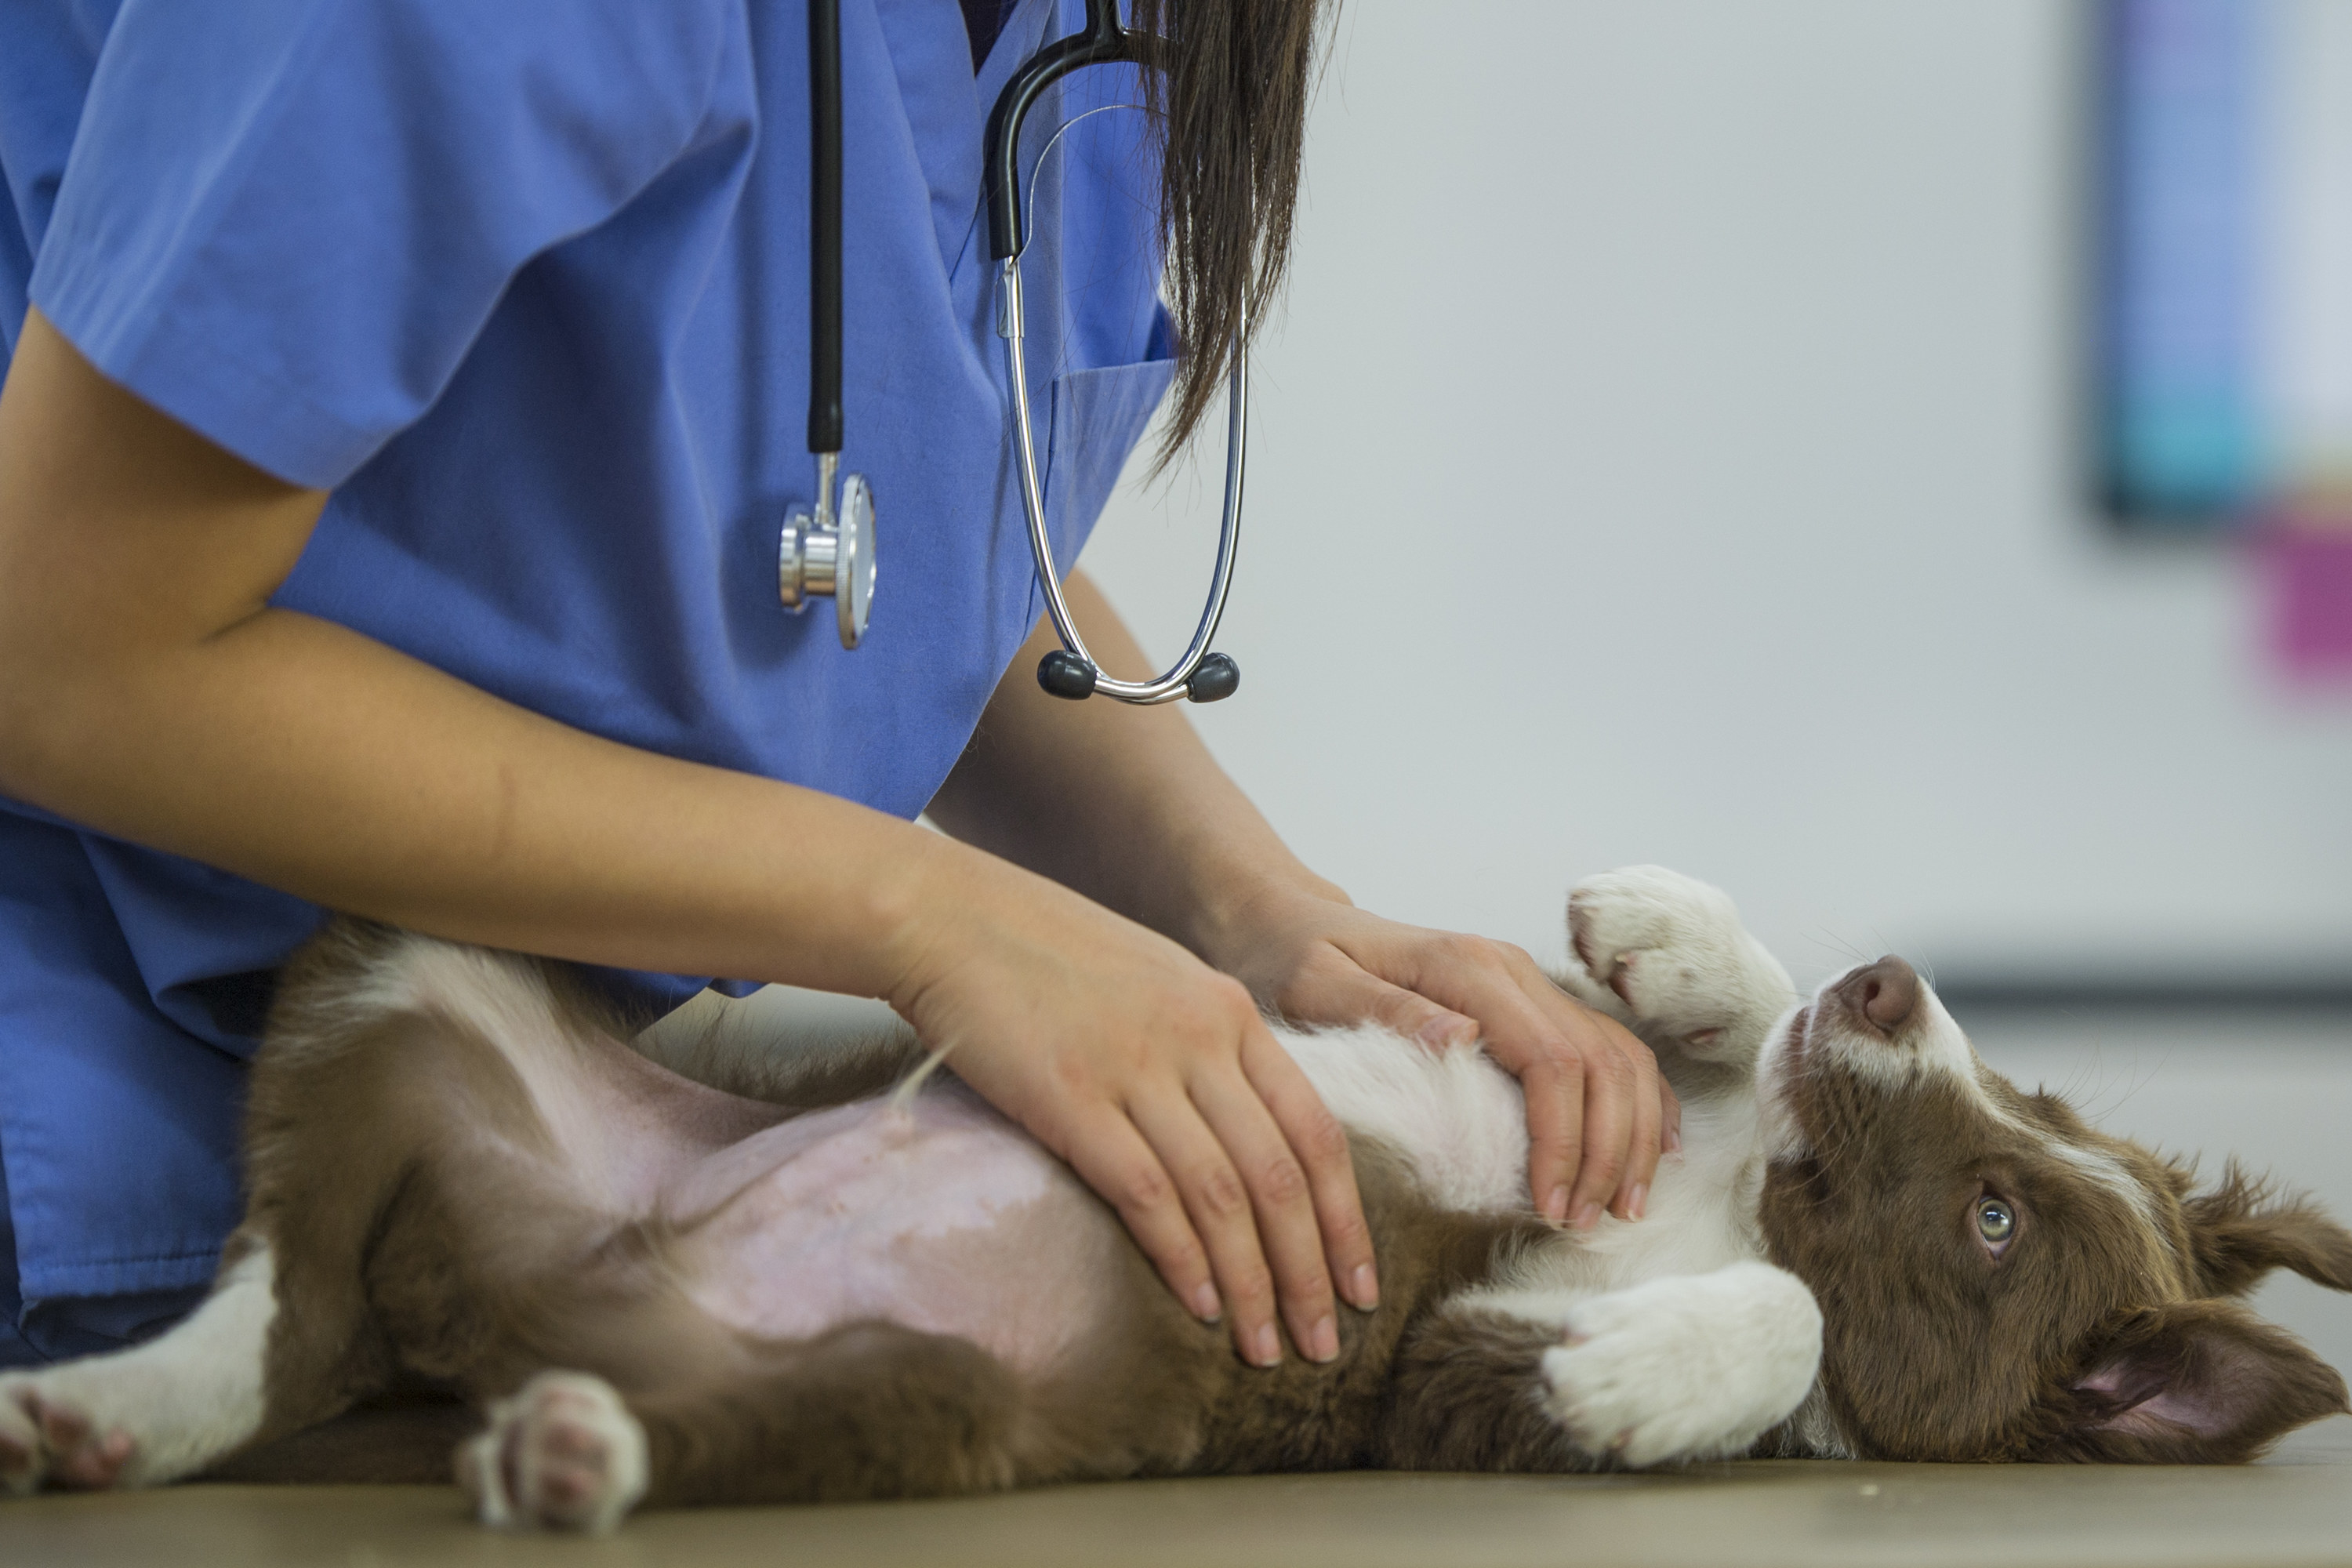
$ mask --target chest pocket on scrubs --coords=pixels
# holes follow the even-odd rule
[[[1175,361],[1160,358],[1066,373],[1051,383],[1048,447],[1044,479],[1045,517],[1056,567],[1066,575],[1117,483],[1126,459],[1141,437],[1172,382]],[[1043,596],[1033,581],[1030,594],[1032,619],[1044,613]]]

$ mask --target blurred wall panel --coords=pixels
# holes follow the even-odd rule
[[[1475,6],[1348,0],[1316,112],[1289,304],[1256,360],[1248,531],[1223,638],[1244,673],[1236,699],[1194,714],[1213,745],[1307,858],[1374,909],[1558,950],[1561,893],[1578,874],[1622,862],[1661,860],[1722,883],[1801,978],[1893,948],[1965,974],[2352,974],[2352,710],[2284,700],[2264,673],[2251,584],[2228,552],[2126,548],[2091,514],[2080,455],[2081,238],[2086,227],[2084,12],[2050,0],[1482,0]],[[1149,489],[1132,473],[1086,558],[1162,657],[1181,647],[1206,579],[1222,448],[1204,443],[1197,465]]]
[[[2301,527],[2352,522],[2352,0],[2094,0],[2097,105],[2094,347],[2104,500],[2126,527],[2221,530],[2287,520]]]

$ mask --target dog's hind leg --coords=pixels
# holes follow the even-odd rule
[[[40,1372],[0,1376],[0,1485],[19,1493],[47,1484],[81,1488],[161,1482],[192,1472],[244,1443],[260,1427],[264,1401],[262,1366],[277,1308],[272,1251],[265,1243],[247,1247],[224,1268],[211,1295],[188,1320],[153,1342],[130,1350],[83,1359]]]
[[[488,1524],[606,1530],[640,1500],[655,1506],[854,1500],[972,1494],[1081,1472],[1083,1458],[1052,1435],[1053,1419],[1017,1374],[970,1341],[865,1321],[804,1342],[764,1347],[760,1368],[730,1381],[624,1397],[603,1379],[572,1372],[543,1373],[492,1409],[490,1427],[459,1451],[459,1475]]]
[[[0,1378],[0,1482],[19,1492],[47,1485],[78,1488],[161,1484],[192,1473],[254,1441],[313,1424],[383,1384],[392,1364],[367,1335],[359,1261],[371,1227],[395,1187],[403,1163],[396,1096],[381,1121],[362,1111],[368,1096],[382,1086],[371,1067],[370,1035],[328,1066],[261,1058],[253,1071],[253,1121],[273,1122],[272,1108],[298,1097],[309,1109],[250,1144],[247,1215],[229,1242],[213,1291],[188,1320],[145,1346]],[[338,1100],[354,1115],[337,1116]]]
[[[1390,1468],[1428,1470],[1510,1472],[1574,1471],[1594,1468],[1541,1399],[1543,1356],[1563,1341],[1560,1327],[1522,1316],[1447,1307],[1413,1331],[1400,1348],[1379,1463]]]
[[[152,1343],[0,1379],[0,1486],[22,1493],[47,1485],[79,1488],[160,1484],[194,1472],[244,1447],[322,1421],[385,1385],[394,1368],[388,1344],[374,1325],[362,1285],[365,1256],[422,1151],[448,1130],[451,1100],[466,1094],[481,1056],[437,1019],[402,1004],[395,982],[407,938],[373,927],[336,926],[289,966],[268,1037],[251,1071],[247,1132],[247,1213],[227,1245],[213,1292],[193,1316]]]

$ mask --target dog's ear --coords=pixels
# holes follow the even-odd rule
[[[2229,1463],[2252,1458],[2286,1432],[2325,1415],[2352,1411],[2342,1376],[2290,1334],[2234,1304],[2217,1300],[2192,1300],[2120,1312],[2088,1340],[2075,1373],[2052,1397],[2048,1439],[2035,1458],[2138,1463]]]
[[[2221,1184],[2212,1191],[2185,1199],[2180,1209],[2206,1292],[2231,1297],[2248,1291],[2273,1269],[2284,1267],[2334,1289],[2352,1291],[2352,1232],[2329,1219],[2305,1199],[2273,1200],[2265,1184],[2249,1178],[2234,1160],[2228,1163]]]

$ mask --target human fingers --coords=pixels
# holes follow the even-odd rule
[[[1126,1113],[1108,1107],[1106,1114],[1089,1118],[1064,1143],[1064,1154],[1082,1180],[1118,1212],[1124,1225],[1179,1300],[1204,1322],[1217,1323],[1223,1315],[1223,1305],[1213,1276],[1210,1259],[1162,1158]]]
[[[1664,1089],[1647,1047],[1614,1021],[1584,1007],[1560,991],[1524,952],[1507,943],[1449,934],[1415,942],[1406,971],[1391,976],[1481,1022],[1488,1054],[1520,1078],[1528,1108],[1530,1191],[1540,1212],[1554,1222],[1589,1227],[1609,1207],[1626,1214],[1637,1181],[1647,1192],[1665,1121]],[[1383,954],[1386,968],[1396,968],[1396,957]]]
[[[1418,993],[1380,978],[1335,948],[1327,947],[1303,965],[1279,996],[1281,1010],[1286,1017],[1311,1023],[1352,1023],[1368,1020],[1434,1048],[1475,1043],[1480,1033],[1479,1022]]]
[[[1271,1277],[1273,1296],[1293,1343],[1310,1360],[1322,1362],[1336,1358],[1338,1344],[1335,1298],[1305,1168],[1255,1089],[1239,1071],[1212,1071],[1198,1074],[1188,1086],[1203,1120],[1223,1148],[1247,1192],[1256,1236]],[[1279,1352],[1269,1325],[1263,1341],[1254,1342],[1251,1360],[1267,1365],[1266,1351]]]
[[[1665,1090],[1653,1056],[1645,1052],[1633,1059],[1633,1081],[1630,1100],[1632,1124],[1624,1171],[1608,1207],[1621,1218],[1636,1222],[1644,1216],[1656,1166],[1661,1156]]]
[[[1272,1366],[1281,1360],[1280,1337],[1275,1326],[1278,1300],[1250,1188],[1220,1134],[1204,1117],[1185,1084],[1171,1084],[1165,1090],[1135,1099],[1128,1106],[1135,1125],[1170,1173],[1193,1230],[1203,1247],[1236,1351],[1254,1366]]]
[[[1262,1027],[1244,1042],[1241,1065],[1249,1083],[1272,1116],[1280,1134],[1305,1169],[1323,1257],[1343,1297],[1362,1311],[1373,1310],[1379,1303],[1378,1274],[1370,1232],[1365,1218],[1346,1131],[1293,1058]]]
[[[1648,1047],[1622,1026],[1564,995],[1537,971],[1529,994],[1570,1043],[1573,1058],[1583,1075],[1584,1125],[1580,1156],[1573,1172],[1569,1223],[1581,1228],[1594,1223],[1604,1209],[1628,1220],[1642,1218],[1662,1147],[1669,1094]]]
[[[1530,1194],[1538,1211],[1555,1225],[1570,1223],[1580,1166],[1588,1161],[1591,1090],[1587,1062],[1567,1018],[1544,1005],[1525,982],[1515,956],[1540,985],[1558,993],[1524,955],[1504,944],[1470,937],[1444,936],[1417,944],[1411,963],[1389,976],[1478,1022],[1487,1055],[1519,1079],[1525,1099],[1529,1139]]]

